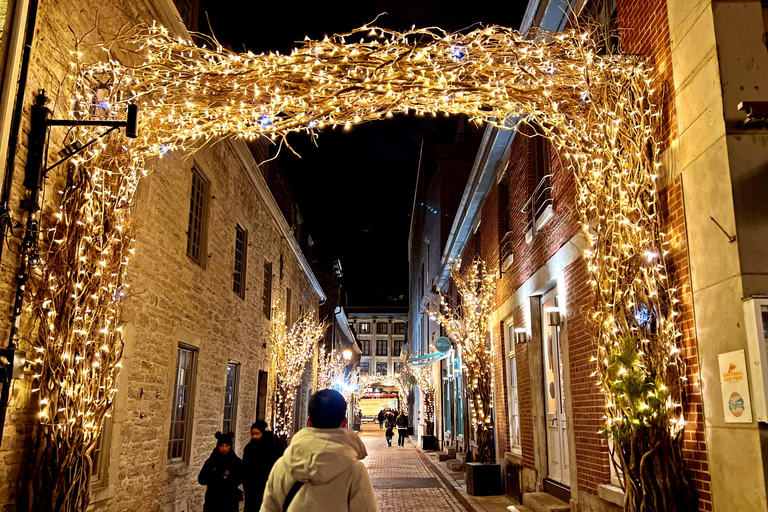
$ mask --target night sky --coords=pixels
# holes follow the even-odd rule
[[[319,136],[317,148],[306,136],[296,134],[288,139],[302,159],[283,149],[278,163],[290,186],[305,220],[305,228],[316,243],[313,258],[329,270],[332,260],[340,259],[344,272],[343,284],[351,306],[366,305],[406,305],[408,289],[407,242],[420,147],[423,139],[451,139],[459,120],[442,116],[436,119],[401,115],[395,119],[354,127],[348,131],[327,129]],[[478,1],[365,0],[309,3],[274,0],[269,2],[220,0],[202,0],[201,31],[207,32],[208,19],[216,37],[236,51],[247,49],[255,52],[278,51],[286,54],[307,35],[314,39],[353,29],[369,22],[383,12],[376,25],[404,31],[412,26],[438,26],[449,31],[464,29],[477,22],[518,27],[527,4],[526,0]]]

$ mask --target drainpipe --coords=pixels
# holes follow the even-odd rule
[[[22,50],[21,68],[19,72],[18,85],[10,131],[8,138],[8,151],[2,191],[0,195],[0,215],[6,219],[0,218],[0,222],[10,222],[10,211],[9,200],[12,187],[15,162],[30,59],[34,37],[38,6],[39,0],[29,0],[27,11],[25,36]],[[2,391],[0,395],[0,446],[2,443],[7,409],[10,395],[11,377],[11,372],[6,370],[2,384]],[[7,348],[15,351],[16,345],[14,340],[18,319],[16,304],[14,305]],[[23,0],[19,0],[18,9],[15,15],[11,38],[21,30],[21,15],[24,7]],[[12,56],[19,51],[13,40],[9,48],[8,68],[6,68],[6,78],[11,77],[14,73]],[[0,261],[2,260],[3,250],[5,246],[5,229],[0,229]],[[9,90],[14,83],[8,79],[4,85],[4,90]],[[21,269],[26,265],[26,256],[22,256]],[[33,217],[34,212],[30,212],[28,220]],[[18,290],[15,302],[18,302]],[[16,279],[21,279],[19,274]]]
[[[7,153],[2,191],[0,195],[0,215],[7,218],[1,222],[10,221],[11,209],[9,203],[13,182],[14,171],[24,100],[26,89],[29,64],[34,37],[39,0],[30,0],[27,7],[26,28],[23,47],[20,49],[22,53],[21,64],[17,82],[18,86],[8,137]],[[13,56],[20,50],[15,43],[19,40],[13,39],[9,48],[8,66],[5,71],[6,79],[3,90],[11,90],[14,85],[12,78],[15,73]],[[22,29],[21,15],[24,9],[24,0],[16,0],[19,2],[11,34],[11,38]],[[0,231],[0,260],[1,262],[5,245],[5,229]],[[4,418],[4,411],[0,413]]]

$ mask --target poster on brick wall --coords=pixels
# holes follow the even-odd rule
[[[718,355],[725,421],[727,423],[752,423],[752,415],[745,354],[744,349]]]

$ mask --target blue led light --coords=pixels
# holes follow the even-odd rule
[[[263,115],[259,117],[259,121],[262,126],[266,127],[272,124],[272,120],[267,116]]]
[[[466,54],[464,48],[460,46],[454,46],[451,52],[451,56],[458,60],[460,60],[464,58]]]

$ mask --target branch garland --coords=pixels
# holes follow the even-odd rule
[[[492,428],[494,429],[492,384],[493,380],[492,355],[492,346],[490,340],[490,319],[495,307],[495,296],[497,281],[497,271],[491,269],[481,260],[475,259],[469,267],[462,272],[461,262],[457,262],[451,270],[451,276],[460,299],[456,304],[451,304],[445,295],[439,294],[439,303],[430,304],[429,316],[445,329],[447,334],[460,348],[473,428],[478,447],[478,462],[495,462]]]
[[[271,341],[269,346],[275,381],[275,386],[273,398],[273,420],[272,429],[276,436],[286,442],[290,438],[293,427],[293,414],[297,391],[306,365],[312,357],[316,345],[323,336],[327,327],[325,323],[318,324],[311,313],[306,313],[297,320],[289,329],[286,325],[285,314],[277,305],[274,309]]]
[[[348,364],[341,353],[335,352],[328,352],[323,344],[320,346],[318,357],[317,380],[317,389],[334,389],[337,379],[342,376],[347,365]]]
[[[661,228],[658,203],[660,109],[655,74],[643,58],[605,54],[601,30],[588,25],[554,34],[539,30],[523,35],[505,27],[491,26],[453,35],[437,29],[418,29],[402,32],[367,26],[320,41],[308,41],[289,55],[233,53],[201,34],[202,46],[174,37],[163,27],[139,25],[117,33],[109,41],[89,46],[81,43],[72,51],[67,95],[72,99],[66,116],[78,119],[123,120],[129,101],[140,105],[140,137],[129,141],[113,135],[73,159],[76,185],[62,194],[63,219],[43,215],[39,279],[29,293],[36,327],[32,342],[41,355],[36,363],[42,428],[48,432],[46,454],[62,468],[70,459],[58,452],[63,446],[86,446],[80,457],[87,458],[110,403],[123,343],[117,327],[126,265],[123,259],[132,249],[130,208],[138,179],[147,172],[147,161],[173,150],[193,151],[226,137],[267,138],[283,145],[290,133],[300,132],[316,138],[323,128],[345,127],[409,112],[419,115],[464,114],[472,121],[511,130],[524,121],[536,127],[558,147],[576,178],[579,216],[590,246],[585,255],[596,300],[588,315],[597,350],[595,380],[606,400],[606,434],[618,442],[620,462],[626,466],[628,501],[641,503],[651,481],[632,465],[628,445],[646,435],[645,430],[660,432],[666,446],[678,450],[684,423],[682,406],[686,371],[681,355],[676,292],[665,267],[670,245]],[[635,370],[666,387],[654,415],[638,414],[648,395],[623,400],[614,382]],[[62,400],[58,388],[77,389],[86,366],[100,386],[73,401]],[[29,481],[35,492],[50,493],[39,510],[59,510],[60,486],[43,487],[39,475]],[[95,249],[108,246],[116,257],[106,262],[110,275],[94,273],[101,260]],[[75,305],[62,304],[56,291],[41,292],[49,281],[74,296]],[[635,340],[631,368],[619,361],[628,339]],[[95,129],[71,131],[68,141],[93,139]],[[70,346],[80,366],[72,367],[60,358]],[[68,480],[87,490],[83,475]],[[647,443],[634,443],[639,453],[650,453]],[[98,297],[91,307],[85,303],[89,293]],[[103,340],[106,351],[91,349]],[[51,244],[44,237],[60,232]]]

